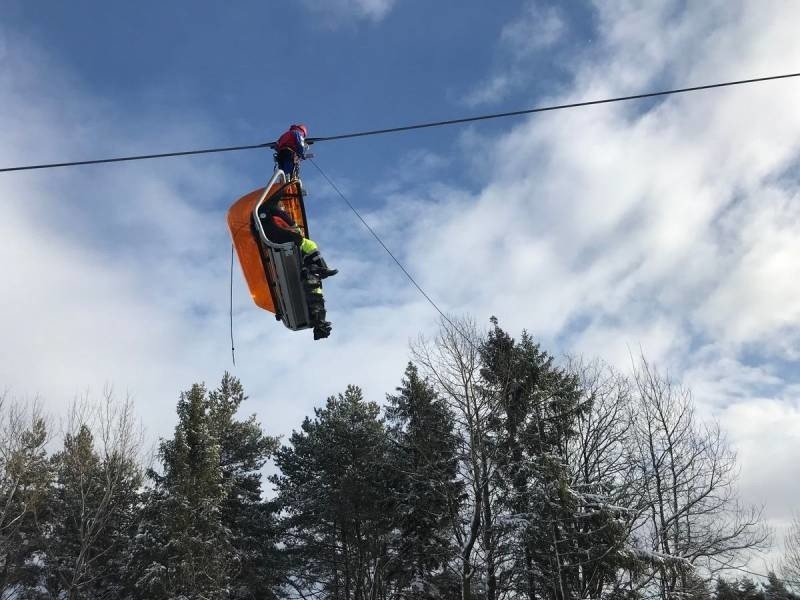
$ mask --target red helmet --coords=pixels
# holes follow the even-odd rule
[[[290,129],[296,129],[302,132],[303,136],[307,137],[308,133],[307,132],[307,127],[303,124],[294,124],[292,125],[291,125]]]

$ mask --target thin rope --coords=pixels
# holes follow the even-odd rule
[[[409,272],[386,245],[375,231],[365,220],[351,202],[313,159],[308,159],[339,196],[378,242],[425,299],[430,303],[439,314],[453,329],[479,356],[482,354],[481,350],[466,333],[453,322],[438,306],[417,282]],[[566,416],[582,410],[593,400],[588,399],[571,409],[553,415],[540,417],[542,421],[554,421],[559,420]]]
[[[394,254],[386,245],[375,231],[365,220],[354,206],[346,197],[336,185],[313,159],[309,159],[322,176],[330,185],[382,247],[391,258],[420,293],[451,326],[477,351],[478,350],[468,336],[465,335],[439,307],[436,303],[417,282],[414,278]]]
[[[526,109],[522,110],[440,121],[329,136],[306,138],[309,144],[320,142],[406,131],[411,130],[458,124],[559,110],[648,98],[726,87],[800,77],[800,73],[784,74],[667,90],[595,100]],[[107,163],[152,159],[170,157],[276,147],[276,142],[266,142],[259,144],[163,153],[80,161],[74,161],[44,164],[0,168],[0,173],[6,172]]]
[[[231,246],[230,278],[230,328],[231,350],[233,366],[236,366],[235,359],[235,352],[233,330],[233,281],[234,259],[234,246],[232,243]]]
[[[321,137],[310,137],[307,141],[311,143],[391,133],[426,128],[458,124],[559,110],[648,98],[740,85],[790,78],[800,77],[800,72],[780,75],[770,76],[668,90],[597,100],[586,101],[534,108],[479,116],[447,120],[353,133]]]

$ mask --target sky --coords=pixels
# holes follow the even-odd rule
[[[487,324],[492,314],[514,335],[527,328],[550,354],[596,356],[625,371],[639,352],[691,391],[703,416],[719,420],[738,453],[743,499],[761,505],[778,534],[788,522],[800,491],[795,460],[800,454],[800,269],[796,258],[800,252],[800,81],[794,79],[663,98],[314,145],[316,159],[442,310]],[[564,3],[535,0],[431,2],[420,0],[331,0],[211,2],[51,3],[0,0],[0,165],[6,166],[256,143],[273,140],[292,122],[304,122],[318,136],[800,71],[800,4],[789,0],[604,1]],[[229,328],[230,242],[224,215],[235,199],[264,184],[273,170],[270,150],[0,174],[0,340],[0,390],[26,402],[37,398],[56,419],[77,395],[100,396],[106,387],[133,398],[150,441],[172,433],[177,395],[197,381],[214,388],[226,369],[241,379],[250,398],[246,406],[272,435],[286,435],[329,396],[354,383],[379,402],[400,383],[412,339],[436,334],[438,316],[310,164],[303,168],[311,235],[340,274],[325,285],[333,336],[315,343],[310,332],[291,332],[252,304],[237,264],[234,271],[233,307],[236,365],[231,364]]]

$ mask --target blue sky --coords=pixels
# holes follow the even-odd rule
[[[786,523],[800,484],[784,475],[800,451],[798,392],[800,205],[794,176],[800,147],[800,84],[793,80],[663,99],[315,145],[319,165],[335,180],[443,309],[485,322],[494,313],[512,333],[527,328],[552,352],[600,357],[625,370],[638,350],[692,389],[702,414],[719,419],[739,451],[746,500],[765,503],[772,524]],[[84,1],[42,4],[0,0],[0,163],[7,165],[253,143],[273,139],[291,122],[303,121],[317,136],[799,70],[800,46],[793,24],[800,20],[800,4],[775,2],[768,12],[745,0],[547,3],[541,0],[432,2],[408,0],[303,0],[298,2],[166,3],[113,4]],[[19,398],[39,397],[56,418],[72,397],[113,385],[119,395],[132,394],[151,440],[170,432],[177,393],[199,379],[214,385],[230,363],[228,335],[229,242],[224,212],[237,197],[263,184],[271,169],[271,152],[256,151],[0,176],[0,256],[7,288],[0,296],[0,327],[9,355],[0,365],[0,388]],[[356,382],[376,401],[396,386],[409,355],[408,340],[435,334],[437,317],[309,164],[304,168],[312,233],[340,274],[325,287],[335,334],[323,343],[285,329],[250,304],[238,269],[235,275],[236,373],[251,395],[251,407],[271,433],[287,433],[324,398]]]
[[[197,8],[186,3],[147,2],[117,6],[93,2],[55,3],[45,11],[27,2],[5,1],[5,27],[43,49],[80,81],[81,87],[112,105],[128,122],[173,113],[195,112],[218,129],[221,137],[207,140],[212,145],[257,142],[279,133],[286,123],[301,119],[312,127],[312,136],[473,114],[483,109],[524,108],[562,87],[571,77],[559,57],[574,51],[588,51],[592,43],[591,7],[576,9],[552,54],[524,56],[528,80],[509,88],[499,102],[470,103],[467,96],[497,68],[521,61],[518,53],[505,42],[497,43],[503,29],[526,10],[526,2],[506,1],[487,11],[483,3],[374,2],[391,8],[383,19],[361,17],[356,3],[339,2],[341,9],[314,9],[312,5],[334,5],[338,2],[239,2],[233,8],[207,3]],[[355,172],[351,157],[359,156],[359,170],[383,176],[405,150],[419,148],[446,153],[457,137],[458,129],[448,128],[341,143],[328,154],[319,147],[320,158],[334,171]],[[254,153],[233,158],[238,165],[256,169],[266,157]],[[482,135],[494,136],[506,126],[489,122],[477,129]],[[152,141],[171,148],[169,138]],[[48,155],[46,146],[36,156]]]

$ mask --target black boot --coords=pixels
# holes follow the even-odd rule
[[[318,251],[315,251],[310,254],[304,259],[304,263],[310,272],[322,279],[336,275],[339,271],[336,269],[330,269],[325,260]]]
[[[313,329],[314,339],[315,340],[326,338],[330,336],[332,326],[330,322],[324,321],[315,326]]]
[[[307,298],[310,319],[313,326],[314,339],[317,340],[329,337],[331,332],[332,324],[325,320],[326,316],[326,312],[324,304],[324,299],[321,293],[314,291],[309,291]]]

